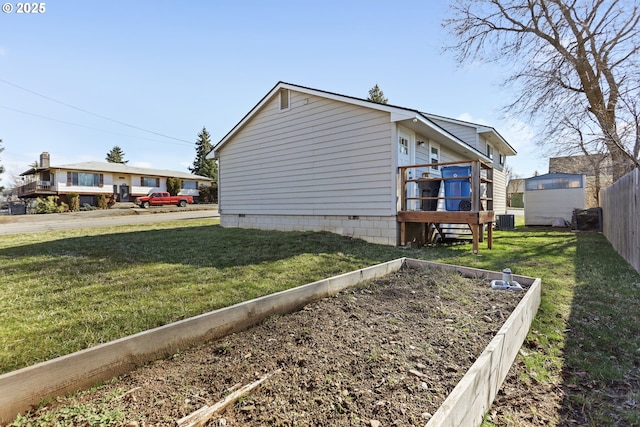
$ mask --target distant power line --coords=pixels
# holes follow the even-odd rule
[[[4,83],[19,89],[65,106],[82,112],[93,116],[141,131],[153,134],[155,135],[193,145],[193,142],[170,136],[133,125],[117,120],[104,116],[70,104],[58,100],[10,82],[4,79],[0,78],[0,81]],[[31,114],[30,112],[25,114]]]
[[[179,140],[181,142],[164,141],[143,137],[139,137],[120,133],[76,123],[45,116],[38,114],[25,111],[6,106],[0,105],[0,108],[43,119],[88,129],[111,134],[133,138],[142,139],[150,141],[157,142],[165,144],[184,145],[186,144],[193,145],[193,143],[185,141]]]

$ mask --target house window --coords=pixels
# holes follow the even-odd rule
[[[430,162],[431,164],[436,164],[440,162],[440,150],[439,145],[435,144],[431,143],[433,144],[430,144]],[[436,171],[440,169],[438,165],[431,165],[431,169]]]
[[[68,180],[67,185],[72,186],[101,187],[103,184],[103,174],[92,173],[76,172],[68,172]]]
[[[183,180],[182,183],[182,188],[185,189],[189,189],[193,190],[197,189],[197,182],[195,181],[191,181]]]
[[[290,109],[290,91],[287,89],[281,89],[280,94],[280,109],[281,111]]]
[[[399,137],[399,153],[402,155],[408,155],[409,151],[409,140],[403,137]]]
[[[504,165],[505,163],[505,155],[501,153],[499,155],[499,163],[500,165]]]
[[[489,159],[493,160],[493,147],[489,144],[488,143],[486,147],[487,149],[486,154]]]
[[[141,186],[146,187],[159,187],[160,185],[160,180],[159,178],[151,177],[141,177]]]

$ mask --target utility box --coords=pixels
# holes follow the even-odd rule
[[[508,214],[504,215],[496,215],[496,227],[501,230],[510,230],[515,229],[515,216],[511,214]]]

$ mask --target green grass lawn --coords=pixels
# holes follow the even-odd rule
[[[404,256],[499,271],[508,266],[516,274],[543,278],[542,304],[528,337],[530,351],[523,357],[529,378],[571,388],[571,397],[563,405],[567,408],[584,408],[591,425],[639,425],[640,392],[637,387],[625,388],[625,384],[640,384],[638,377],[640,361],[640,276],[614,252],[602,234],[521,228],[511,231],[495,231],[493,251],[481,244],[479,255],[472,255],[471,244],[405,249],[376,245],[328,233],[260,231],[222,228],[208,219],[133,226],[0,236],[0,373],[13,370],[197,314],[370,265]]]

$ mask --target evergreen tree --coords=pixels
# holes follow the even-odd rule
[[[367,99],[374,102],[383,104],[387,104],[388,100],[384,96],[384,95],[383,91],[379,88],[378,84],[375,84],[375,86],[369,90],[369,96]]]
[[[122,149],[118,146],[116,145],[107,153],[107,157],[106,158],[107,162],[112,163],[116,163],[127,164],[129,160],[125,161],[124,158],[125,154]]]
[[[217,182],[217,177],[218,171],[215,159],[208,159],[205,157],[209,154],[213,147],[210,139],[210,135],[204,126],[202,130],[198,135],[198,139],[195,146],[196,152],[196,157],[193,163],[193,166],[188,168],[191,173],[202,176],[208,177]]]
[[[166,185],[167,191],[172,196],[176,196],[181,190],[181,180],[178,178],[173,177],[169,177],[166,181]]]

